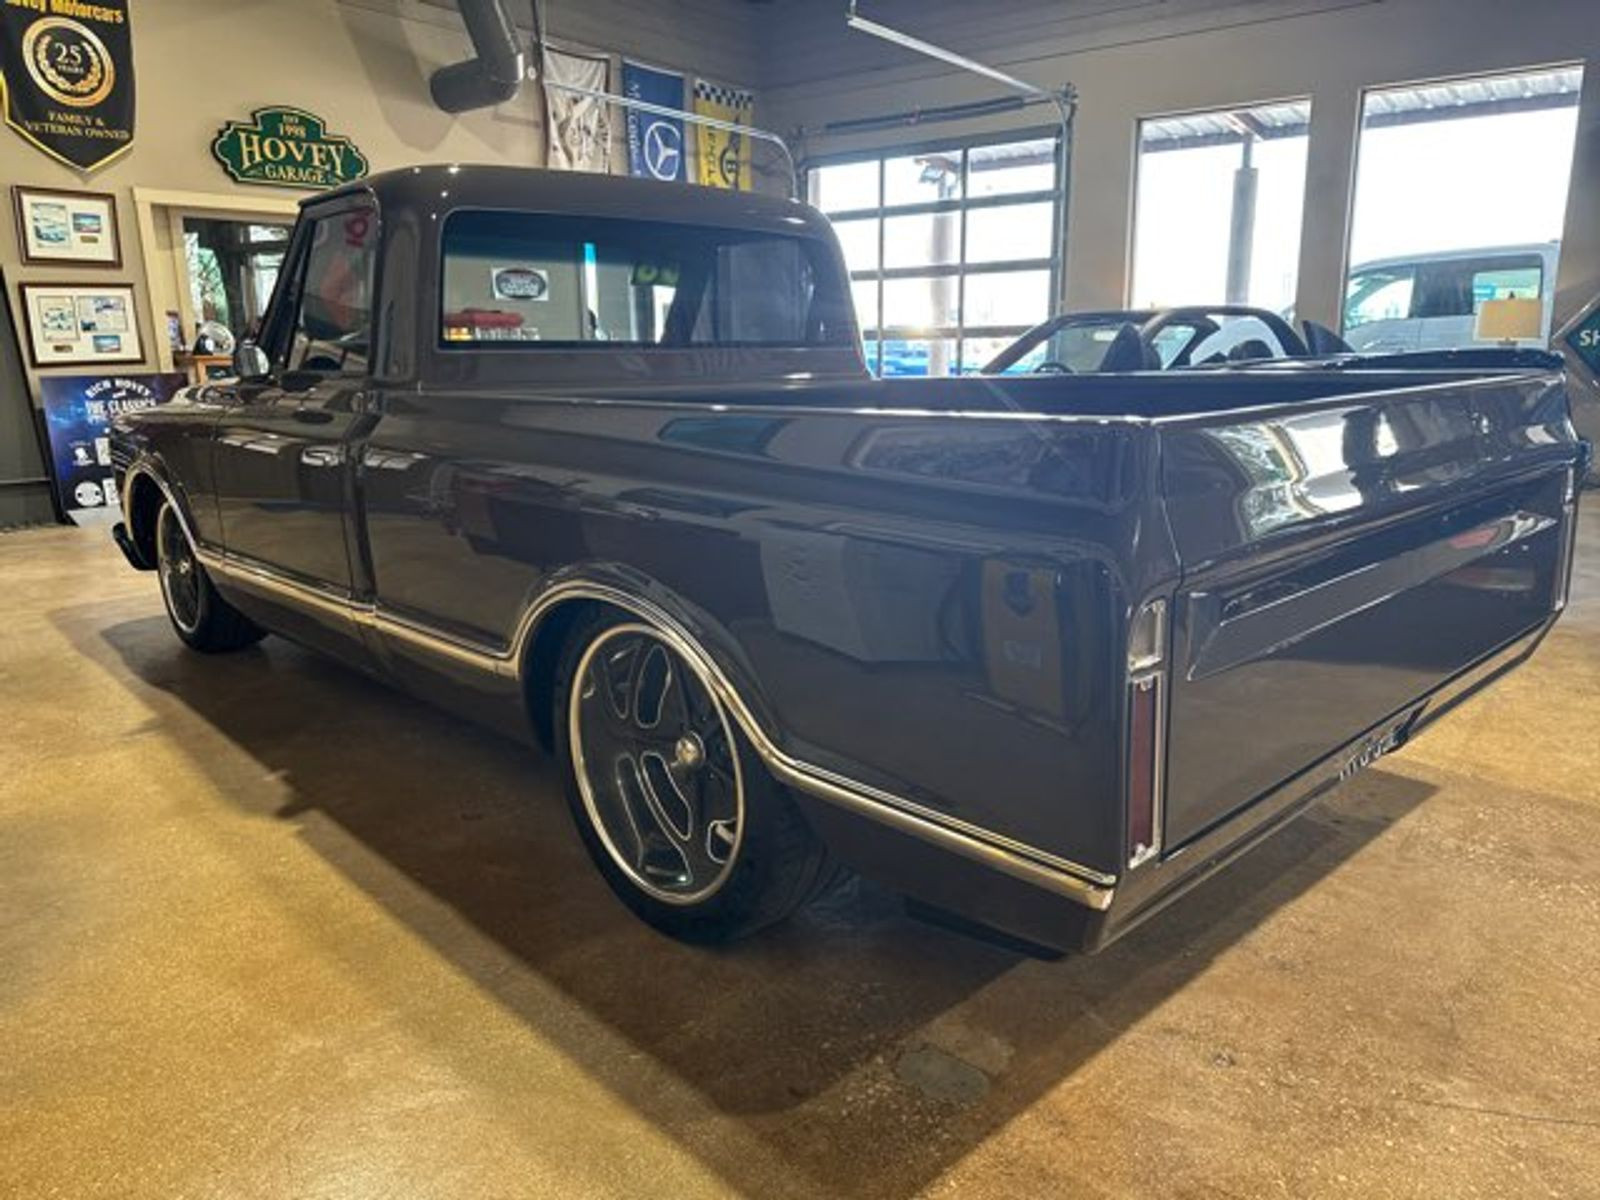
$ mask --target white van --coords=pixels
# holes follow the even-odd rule
[[[1517,343],[1523,347],[1548,346],[1560,243],[1554,242],[1422,254],[1371,261],[1352,268],[1347,281],[1344,309],[1344,340],[1357,352],[1398,352],[1478,346],[1475,333],[1478,308],[1488,299],[1537,298],[1544,302],[1541,335]]]

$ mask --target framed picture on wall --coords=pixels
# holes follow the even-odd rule
[[[14,185],[12,191],[17,227],[17,237],[23,263],[33,265],[59,263],[120,268],[122,261],[114,195],[104,193],[73,192]]]
[[[122,283],[96,285],[80,284],[52,284],[25,282],[18,285],[25,319],[30,363],[36,368],[87,364],[138,363],[144,360],[136,312],[133,285]]]

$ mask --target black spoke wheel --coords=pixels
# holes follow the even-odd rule
[[[558,687],[557,743],[567,766],[569,803],[590,854],[615,892],[646,921],[685,940],[721,942],[779,921],[837,877],[830,860],[788,794],[770,777],[704,669],[682,641],[644,622],[599,613],[579,627],[566,647]]]
[[[163,603],[173,627],[185,644],[196,650],[209,653],[231,651],[258,642],[266,633],[217,592],[198,557],[180,515],[169,501],[159,508],[154,533],[157,571]]]

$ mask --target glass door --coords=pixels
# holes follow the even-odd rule
[[[187,277],[187,310],[182,331],[185,350],[202,354],[231,352],[231,346],[252,333],[265,310],[282,265],[292,222],[267,220],[251,221],[185,214],[181,218],[183,262]]]

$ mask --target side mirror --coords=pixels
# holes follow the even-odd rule
[[[236,347],[233,356],[233,368],[238,377],[242,379],[258,378],[270,374],[271,364],[267,355],[254,340],[242,339]]]

